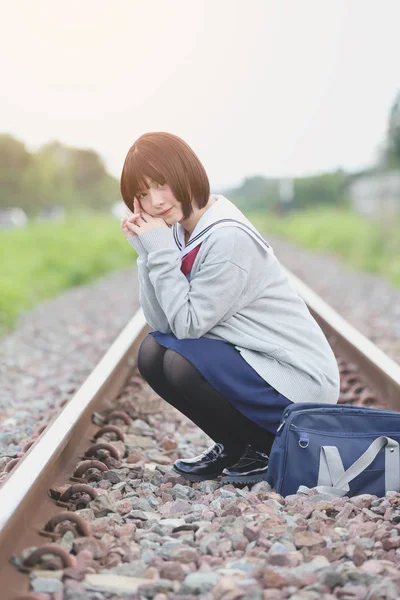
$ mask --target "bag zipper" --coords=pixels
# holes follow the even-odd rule
[[[306,432],[310,434],[314,434],[326,436],[337,437],[350,437],[351,435],[355,435],[359,437],[379,437],[383,435],[390,437],[397,437],[400,435],[400,431],[390,432],[380,433],[382,432],[367,432],[363,433],[357,432],[342,432],[344,433],[337,432],[325,431],[299,427],[292,423],[290,426],[292,428],[298,429],[299,431]]]
[[[276,433],[279,433],[281,431],[285,424],[287,420],[287,418],[289,414],[287,411],[284,415],[284,417],[283,421],[282,421],[277,429]],[[293,426],[296,427],[298,426]]]
[[[285,424],[289,415],[289,411],[284,414],[284,418],[283,420],[280,424],[276,432],[277,434],[281,431]],[[302,409],[298,411],[292,411],[293,416],[298,415],[299,415],[303,413],[307,413],[309,409]],[[387,414],[384,415],[374,412],[374,416],[377,417],[385,417],[390,416]],[[394,416],[398,417],[400,416],[398,412],[394,411],[385,411],[386,413],[391,412],[392,412]],[[296,428],[297,430],[298,426],[293,423],[291,423],[291,427]],[[353,415],[348,414],[350,415],[348,416],[354,416],[354,414],[361,414],[354,411]],[[335,412],[330,412],[332,413],[324,413],[327,414],[335,414]],[[356,409],[357,411],[357,407],[353,407]],[[341,435],[345,435],[347,434],[343,434]],[[310,431],[312,430],[307,430]]]

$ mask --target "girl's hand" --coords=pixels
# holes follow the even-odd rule
[[[131,212],[127,207],[126,211],[126,215],[121,220],[121,229],[124,234],[126,238],[133,237],[131,236],[136,234],[135,233],[131,231],[127,225],[128,220],[134,223],[139,219],[140,215],[139,213],[136,214]]]
[[[135,197],[134,204],[134,213],[129,212],[131,216],[127,216],[121,223],[121,227],[124,227],[122,231],[129,231],[128,237],[135,234],[138,235],[157,228],[164,227],[169,227],[161,217],[154,217],[143,210],[139,203]]]

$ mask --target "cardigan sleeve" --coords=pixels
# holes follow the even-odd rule
[[[170,230],[166,228],[158,228],[145,232],[139,236],[148,255],[149,278],[153,285],[158,302],[168,321],[173,334],[179,339],[200,338],[222,320],[245,291],[249,273],[245,269],[234,262],[234,248],[235,234],[218,238],[212,244],[204,261],[196,275],[189,282],[181,270],[181,259]]]
[[[132,247],[134,248],[138,255],[138,256],[143,255],[147,255],[147,251],[145,250],[141,241],[138,235],[133,235],[129,237],[128,236],[127,240]]]
[[[149,272],[147,264],[148,260],[148,254],[138,236],[134,235],[127,238],[129,242],[138,254],[137,262],[137,266],[139,289],[139,303],[142,308],[146,321],[152,328],[163,333],[172,333],[168,321],[157,299],[153,285],[150,280],[149,276]]]

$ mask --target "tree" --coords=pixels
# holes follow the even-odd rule
[[[20,141],[7,134],[0,134],[0,206],[7,207],[13,207],[18,206],[26,210],[29,200],[26,194],[26,189],[24,173],[26,173],[32,162],[32,156],[26,149],[24,144]]]
[[[120,199],[119,185],[116,178],[107,173],[102,158],[93,150],[66,146],[55,140],[42,145],[37,152],[30,153],[22,142],[7,134],[1,134],[0,139],[0,207],[19,207],[24,209],[29,216],[35,216],[43,206],[57,204],[69,209],[89,207],[95,210],[108,210],[111,205]]]
[[[385,159],[386,166],[390,167],[399,168],[400,166],[400,92],[399,92],[390,110],[387,133],[387,137]]]

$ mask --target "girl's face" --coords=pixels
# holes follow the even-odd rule
[[[155,217],[162,217],[167,224],[171,225],[182,220],[184,215],[183,214],[181,203],[175,198],[169,186],[165,183],[162,185],[145,178],[149,188],[137,193],[136,197],[144,211]]]

